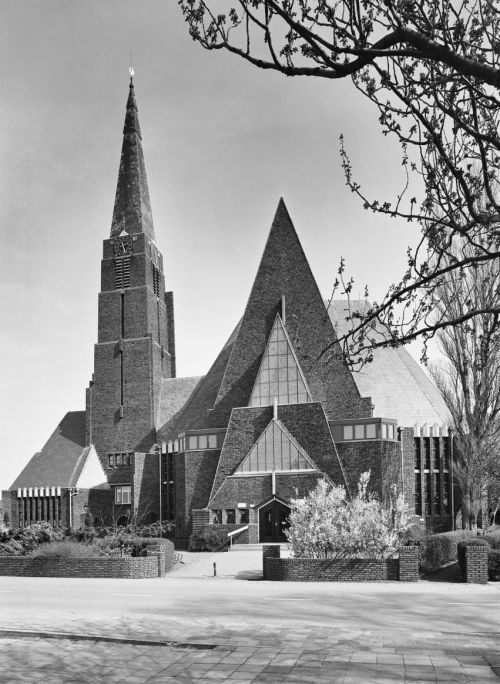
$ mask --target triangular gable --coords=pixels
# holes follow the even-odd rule
[[[84,489],[89,489],[106,482],[106,476],[93,444],[89,447],[86,447],[83,452],[82,457],[74,474],[75,481],[74,486]]]
[[[281,404],[288,404],[305,403],[313,401],[298,361],[279,314],[277,314],[268,341],[251,395],[249,406],[260,406],[271,405],[275,398]]]
[[[235,474],[239,474],[261,472],[307,470],[316,470],[306,453],[277,419],[273,419],[269,424],[238,467]]]
[[[329,418],[338,419],[346,417],[371,417],[371,401],[361,398],[351,373],[344,360],[331,322],[299,240],[282,199],[278,207],[244,314],[221,381],[210,417],[211,424],[219,427],[228,423],[233,408],[248,406],[273,324],[278,313],[282,312],[285,303],[286,317],[280,314],[299,361],[302,372],[313,400],[322,403]],[[322,352],[332,345],[334,353],[326,363]]]

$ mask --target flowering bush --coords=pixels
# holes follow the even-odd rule
[[[390,507],[383,505],[375,495],[367,493],[370,472],[361,474],[356,497],[349,500],[344,487],[331,485],[322,479],[317,486],[306,498],[292,500],[291,511],[289,518],[290,524],[286,534],[296,557],[313,558],[358,558],[383,559],[391,557],[396,553],[412,523],[412,515],[410,507],[404,502],[402,495],[394,495]]]

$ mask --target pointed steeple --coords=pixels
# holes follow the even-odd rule
[[[124,231],[129,234],[145,233],[150,240],[154,240],[155,236],[142,145],[142,138],[139,124],[137,104],[136,105],[133,80],[131,76],[130,81],[123,135],[123,141],[115,200],[110,237],[116,237]]]

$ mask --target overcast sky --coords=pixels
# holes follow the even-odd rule
[[[0,489],[7,488],[32,455],[41,448],[67,410],[84,410],[84,395],[93,369],[93,348],[97,334],[97,303],[102,242],[109,235],[122,139],[130,55],[135,69],[135,87],[158,247],[164,255],[167,288],[175,292],[178,375],[204,375],[243,312],[279,198],[283,196],[321,290],[328,297],[341,255],[356,279],[355,295],[368,283],[373,299],[381,298],[390,283],[398,279],[404,267],[406,247],[415,242],[415,228],[368,213],[346,186],[339,160],[339,134],[344,133],[356,175],[372,197],[390,201],[403,184],[398,148],[380,133],[375,109],[346,82],[289,78],[258,70],[223,52],[207,53],[190,39],[176,0],[0,0],[1,107],[0,208],[1,245],[0,262],[0,375],[2,382],[0,397]]]

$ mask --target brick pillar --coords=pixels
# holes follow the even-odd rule
[[[467,583],[473,583],[486,584],[488,581],[488,548],[484,546],[467,546],[465,549],[465,578]]]
[[[419,548],[416,546],[408,546],[399,548],[399,580],[407,582],[419,581]]]
[[[161,577],[165,574],[165,567],[166,563],[165,556],[165,550],[163,544],[148,544],[147,551],[147,556],[156,556],[158,559],[158,576]]]
[[[266,571],[266,559],[271,558],[280,558],[280,545],[263,545],[262,550],[263,548],[263,578],[266,579],[267,572]]]

